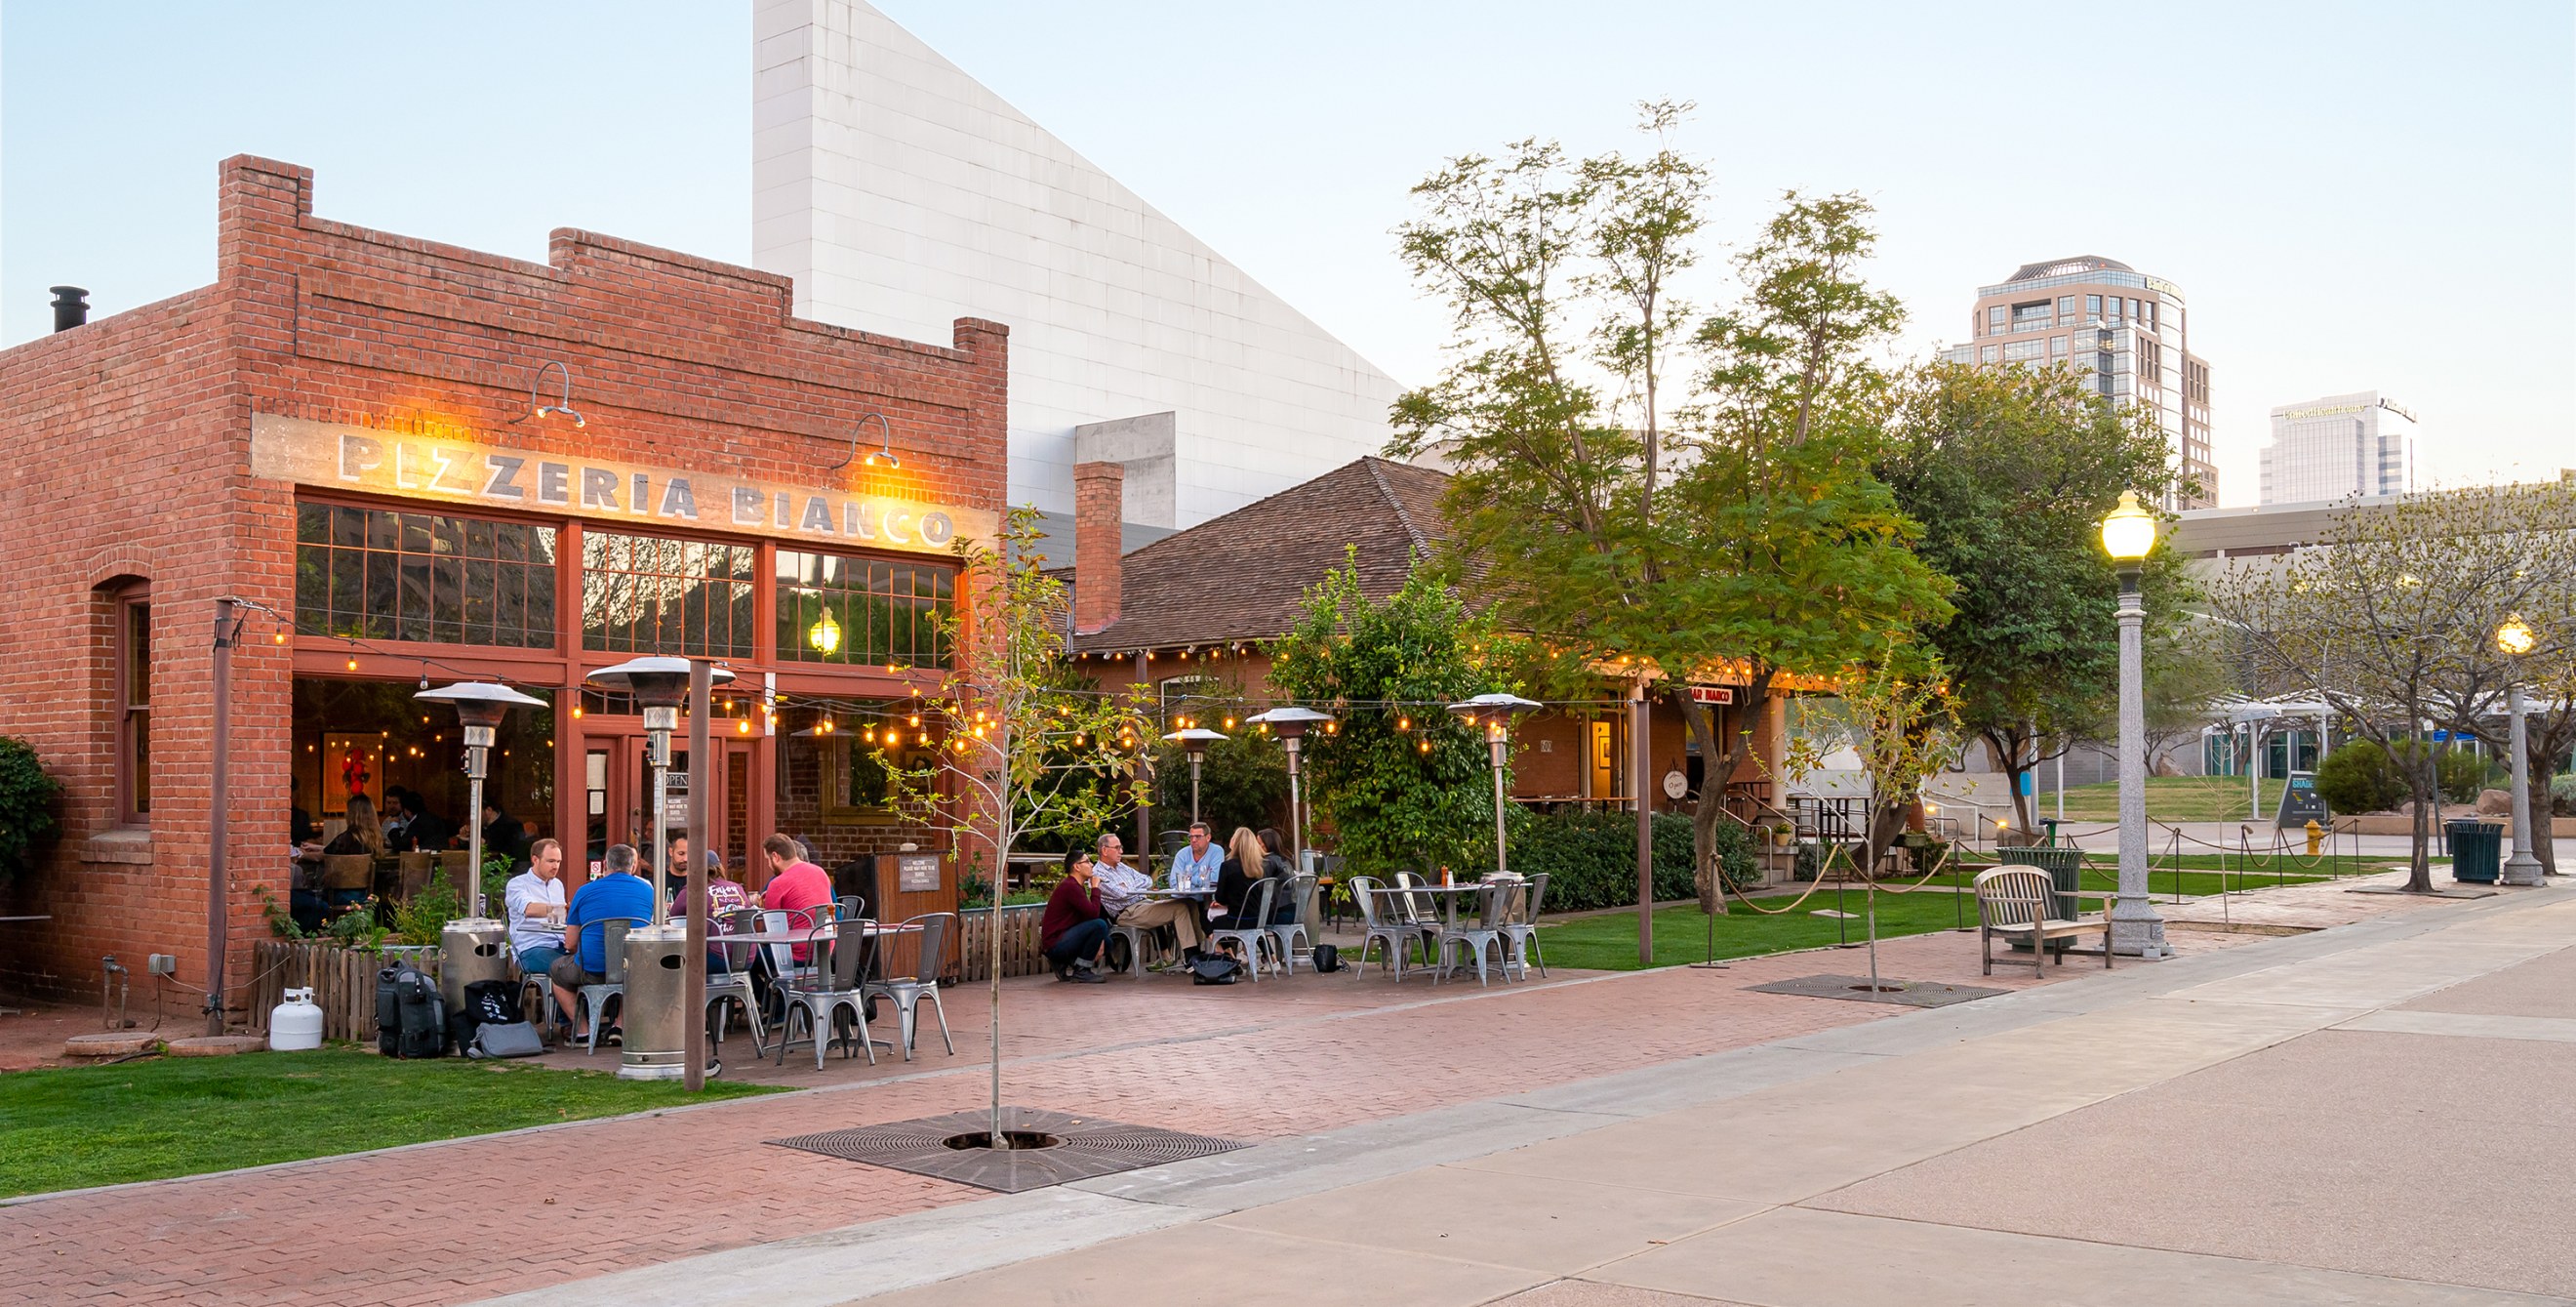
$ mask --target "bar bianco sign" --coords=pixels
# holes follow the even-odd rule
[[[777,485],[719,473],[650,467],[603,459],[498,448],[445,432],[422,435],[260,413],[253,422],[252,475],[299,484],[629,523],[645,522],[773,536],[807,543],[944,553],[958,536],[988,538],[998,526],[992,513],[832,489]]]

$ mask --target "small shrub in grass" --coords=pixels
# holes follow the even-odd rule
[[[1513,834],[1512,869],[1524,875],[1549,874],[1546,909],[1557,913],[1633,905],[1636,900],[1634,815],[1621,813],[1569,811],[1528,814]],[[1660,901],[1688,898],[1694,895],[1691,855],[1692,833],[1688,817],[1659,813],[1651,819],[1653,896]],[[1721,862],[1731,882],[1743,887],[1758,879],[1750,840],[1742,829],[1723,823],[1718,831]]]

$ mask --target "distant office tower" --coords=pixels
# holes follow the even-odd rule
[[[2339,500],[2347,497],[2404,494],[2413,488],[2413,449],[2417,423],[2413,415],[2373,390],[2286,405],[2271,410],[2271,439],[2260,455],[2260,502],[2264,504]]]
[[[2209,368],[2206,362],[2188,352],[2185,302],[2179,286],[2096,255],[2023,265],[2003,283],[1980,288],[1972,319],[1972,341],[1943,352],[1946,361],[1981,364],[2021,363],[2033,366],[2070,366],[2088,374],[2094,388],[2121,409],[2136,404],[2150,407],[2187,479],[2197,483],[2197,494],[2174,498],[2169,508],[2196,508],[2216,505],[2219,487],[2211,453]]]

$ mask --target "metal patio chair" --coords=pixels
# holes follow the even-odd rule
[[[957,913],[943,912],[921,915],[902,924],[921,928],[893,937],[893,948],[878,951],[881,964],[889,951],[910,945],[912,964],[905,975],[891,975],[892,964],[881,965],[879,978],[862,984],[866,995],[883,998],[895,1005],[904,1060],[912,1061],[915,1044],[918,1006],[923,997],[928,997],[949,1055],[954,1056],[954,1046],[945,1019],[938,981],[946,963],[947,951],[960,923]]]

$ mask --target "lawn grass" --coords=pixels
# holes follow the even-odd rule
[[[2146,778],[2146,806],[2149,819],[2170,822],[2249,821],[2249,791],[2253,783],[2244,776],[2161,776]],[[2118,783],[2114,782],[2068,787],[2065,791],[2065,817],[2072,822],[2116,822],[2118,818]],[[2284,782],[2267,777],[2261,781],[2262,815],[2268,816],[2275,811]],[[2034,816],[2054,817],[2059,809],[2053,793],[2034,797]]]
[[[1836,907],[1836,890],[1826,886],[1786,915],[1760,915],[1731,900],[1728,914],[1714,919],[1715,957],[1725,959],[1832,945],[1845,938],[1857,943],[1865,939],[1864,896],[1857,887],[1843,892],[1841,909],[1853,915],[1847,922],[1814,915],[1815,910]],[[1635,914],[1619,912],[1573,918],[1540,927],[1538,941],[1549,966],[1622,971],[1643,969],[1638,959]],[[1975,925],[1975,905],[1957,893],[1935,892],[1906,895],[1882,892],[1876,895],[1877,932],[1881,939],[1948,929],[1960,921]],[[1660,909],[1654,915],[1654,967],[1701,960],[1709,951],[1710,919],[1691,906]],[[1795,895],[1776,895],[1755,899],[1762,907],[1776,909],[1795,901]]]
[[[0,1075],[0,1197],[194,1174],[769,1092],[763,1087],[714,1080],[694,1098],[676,1081],[620,1081],[610,1074],[453,1059],[395,1060],[352,1049],[204,1058],[162,1058],[108,1066],[45,1068]]]

